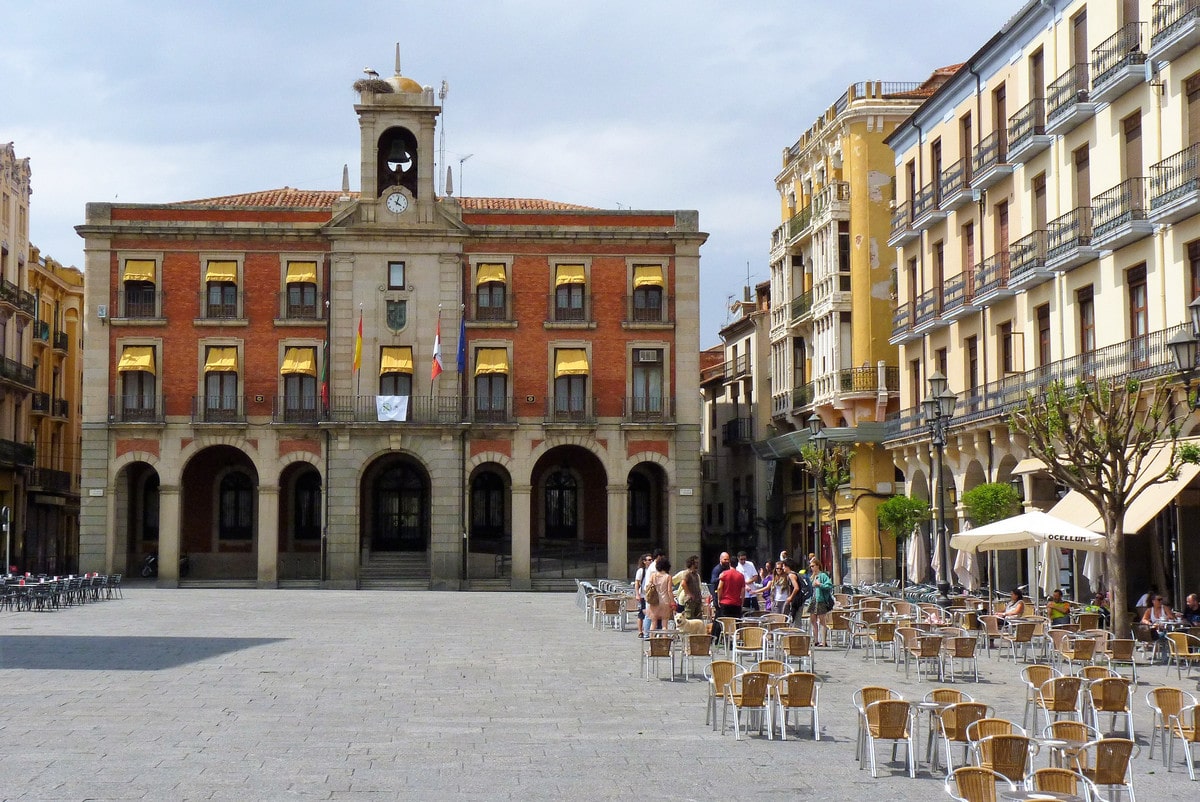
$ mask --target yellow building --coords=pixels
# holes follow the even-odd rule
[[[771,418],[776,435],[755,444],[759,457],[776,463],[768,518],[781,518],[788,546],[794,552],[818,551],[830,559],[835,580],[865,582],[895,576],[894,547],[879,537],[875,512],[878,503],[894,492],[894,467],[882,444],[885,417],[899,408],[897,349],[890,344],[894,254],[886,245],[893,201],[893,156],[883,141],[950,73],[939,70],[924,83],[861,82],[849,87],[783,155],[783,168],[776,178],[784,223],[772,233],[770,342]],[[851,481],[838,492],[833,510],[821,502],[822,547],[814,538],[816,517],[810,476],[796,465],[809,438],[808,422],[815,414],[831,444],[843,443],[852,446]]]
[[[1179,0],[1048,0],[1028,3],[888,140],[896,155],[898,201],[889,242],[897,248],[898,300],[891,340],[899,349],[901,413],[887,440],[912,495],[944,500],[951,531],[962,525],[958,494],[986,481],[1015,482],[1029,505],[1048,509],[1059,497],[1052,479],[1027,458],[1023,440],[1009,431],[1007,412],[1028,393],[1054,378],[1134,376],[1153,379],[1175,373],[1167,341],[1184,329],[1188,304],[1200,290],[1200,18],[1198,3]],[[1127,514],[1128,549],[1130,586],[1140,592],[1150,580],[1146,566],[1165,553],[1169,570],[1185,583],[1200,581],[1200,559],[1170,554],[1173,539],[1197,528],[1180,510],[1194,504],[1185,479]],[[917,412],[935,370],[944,374],[959,397],[944,456],[944,493],[929,489],[929,431]],[[1056,511],[1086,526],[1091,522],[1068,497]],[[1000,574],[1004,583],[1024,578],[1015,561]]]

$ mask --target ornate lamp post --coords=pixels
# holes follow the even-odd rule
[[[821,549],[820,486],[824,479],[824,467],[822,463],[813,473],[814,485],[814,506],[815,524],[812,548],[813,553],[820,555]],[[810,434],[810,442],[824,454],[828,446],[828,436],[823,430],[823,420],[814,412],[807,420],[807,424]]]
[[[940,563],[937,579],[939,591],[947,597],[951,586],[950,577],[949,536],[946,528],[943,465],[943,458],[949,424],[957,404],[957,394],[949,390],[947,378],[938,371],[928,377],[929,394],[921,403],[923,417],[929,428],[931,444],[936,453],[936,467],[931,466],[931,479],[936,473],[937,493],[936,501],[937,515],[937,534],[933,547],[939,549]]]
[[[1196,367],[1197,357],[1200,350],[1200,296],[1188,306],[1191,320],[1191,332],[1182,331],[1168,341],[1176,367],[1180,371],[1184,384],[1186,402],[1191,410],[1200,409],[1200,392],[1193,400],[1190,390]]]

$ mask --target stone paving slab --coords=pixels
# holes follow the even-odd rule
[[[149,800],[642,799],[648,794],[676,800],[748,797],[757,800],[834,798],[841,802],[947,798],[924,764],[914,781],[880,748],[881,776],[874,781],[853,759],[856,723],[849,697],[862,684],[885,684],[916,700],[935,684],[842,650],[818,650],[816,669],[825,679],[821,694],[822,737],[769,741],[756,735],[740,742],[705,727],[705,683],[639,678],[639,645],[634,633],[589,629],[570,594],[162,589],[132,586],[123,598],[46,613],[0,613],[0,800]],[[1200,798],[1200,783],[1189,783],[1182,762],[1168,775],[1158,758],[1148,760],[1147,683],[1168,684],[1164,668],[1141,670],[1135,715],[1143,754],[1134,760],[1136,790],[1141,801]],[[1020,720],[1025,692],[1012,661],[980,657],[982,681],[956,683],[1006,716]],[[1193,678],[1169,682],[1200,693],[1200,675]]]

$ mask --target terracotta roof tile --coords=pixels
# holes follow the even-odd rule
[[[277,189],[184,201],[177,205],[186,206],[278,207],[285,208],[331,209],[336,201],[344,196],[341,191],[316,190],[305,190],[287,187]],[[358,193],[352,192],[349,197],[357,197]]]
[[[477,211],[531,211],[596,210],[592,207],[533,198],[497,198],[463,197],[458,199],[464,210]]]

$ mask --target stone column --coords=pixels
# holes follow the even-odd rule
[[[159,570],[157,586],[163,588],[177,588],[179,584],[179,571],[181,519],[180,488],[176,485],[161,485],[159,489],[159,535],[158,548]]]
[[[608,564],[607,575],[615,579],[625,578],[629,574],[628,555],[627,509],[628,501],[628,486],[624,483],[607,485],[607,515],[608,533],[607,542]]]
[[[512,485],[511,492],[512,515],[511,548],[511,564],[512,568],[511,585],[512,590],[529,590],[531,586],[531,498],[532,488],[528,485]]]
[[[259,486],[258,490],[258,521],[256,542],[257,550],[257,588],[278,588],[279,500],[279,486]]]

